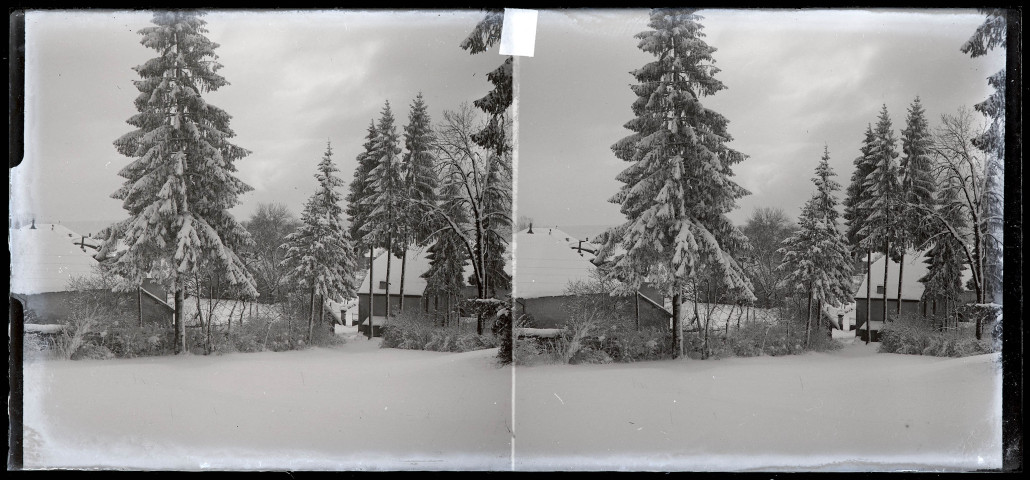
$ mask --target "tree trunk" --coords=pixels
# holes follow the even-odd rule
[[[823,299],[818,299],[816,309],[816,329],[820,330],[825,327],[822,323],[822,312]],[[827,330],[832,339],[832,328]]]
[[[672,314],[673,352],[673,358],[676,359],[680,358],[683,354],[683,339],[681,297],[678,288],[677,291],[673,296],[672,301]]]
[[[202,313],[202,306],[200,300],[200,283],[198,279],[196,282],[195,296],[197,308],[197,315],[200,327],[203,333],[204,330],[204,319]],[[205,337],[205,353],[206,351],[206,339]]]
[[[138,311],[139,327],[143,329],[144,323],[143,319],[142,296],[142,287],[140,286],[137,290]]]
[[[902,282],[903,275],[904,257],[904,252],[903,252],[899,262],[898,292],[897,293],[897,303],[896,314],[901,315],[902,295],[903,280]]]
[[[867,252],[867,277],[866,281],[867,285],[866,310],[866,327],[867,333],[866,344],[868,345],[871,340],[871,291],[872,293],[871,284],[871,248]]]
[[[808,301],[806,313],[806,323],[805,346],[806,350],[809,346],[810,342],[812,323],[812,313],[813,293],[813,289],[810,283],[808,290]]]
[[[314,320],[315,312],[315,303],[316,287],[312,285],[311,289],[309,309],[308,325],[306,337],[305,343],[310,343],[312,337]]]
[[[640,328],[639,300],[640,294],[638,290],[634,296],[634,301],[635,323],[635,328],[638,332]]]
[[[882,321],[885,325],[887,321],[887,291],[886,287],[888,280],[888,275],[890,259],[889,252],[889,239],[885,239],[884,274],[883,280],[884,290],[882,295],[883,303],[882,308],[883,316]]]
[[[183,306],[183,292],[182,287],[177,278],[174,283],[175,290],[173,304],[174,315],[175,345],[175,354],[180,354],[185,352],[185,333],[184,324],[182,316]]]
[[[402,260],[400,274],[399,293],[399,305],[398,310],[402,315],[404,311],[404,285],[406,269],[406,259],[407,247],[401,257]]]
[[[392,234],[388,238],[385,256],[386,260],[386,276],[385,283],[386,281],[385,302],[385,316],[388,322],[391,316],[390,313],[390,275],[392,259]]]
[[[368,276],[369,280],[369,292],[368,315],[368,326],[367,337],[370,341],[373,337],[372,331],[373,327],[374,301],[374,277],[373,273],[374,255],[374,247],[370,247],[369,264],[369,272]]]

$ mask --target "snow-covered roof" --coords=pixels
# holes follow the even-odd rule
[[[426,256],[427,249],[412,248],[408,250],[405,268],[404,289],[405,295],[422,295],[427,285],[425,279],[420,276],[430,268],[429,260]],[[377,256],[373,263],[373,273],[375,281],[373,292],[377,294],[385,294],[386,290],[380,287],[380,283],[386,280],[387,257],[391,259],[390,271],[391,277],[390,294],[399,294],[401,285],[400,278],[401,262],[399,258],[389,256],[383,251],[377,251]],[[362,283],[358,290],[358,294],[367,294],[369,290],[369,281],[366,269]]]
[[[34,229],[29,226],[9,230],[9,243],[11,255],[11,293],[28,294],[68,291],[68,285],[71,278],[91,275],[93,268],[99,263],[91,256],[96,252],[91,249],[84,250],[75,243],[81,240],[81,236],[61,225],[41,224]]]
[[[918,280],[927,274],[928,266],[925,262],[926,257],[924,252],[908,251],[904,258],[904,263],[902,285],[902,300],[921,300],[925,285]],[[898,273],[899,267],[898,263],[883,255],[879,258],[874,260],[871,270],[872,282],[872,295],[874,299],[883,296],[883,293],[877,293],[877,287],[883,285],[884,280],[884,262],[888,260],[886,294],[888,299],[897,299],[898,293]],[[864,278],[854,298],[866,299],[867,279]],[[970,277],[970,273],[967,268],[963,273],[962,278],[963,285]],[[861,273],[865,276],[865,271]]]
[[[549,235],[547,229],[534,227],[534,234],[525,231],[514,234],[516,254],[515,298],[534,298],[564,295],[570,282],[589,279],[595,267],[588,259],[569,247],[566,234],[552,230]]]
[[[420,276],[429,269],[428,248],[414,247],[408,249],[405,268],[404,289],[405,295],[423,295],[428,283]],[[387,290],[380,288],[380,282],[386,282],[386,257],[385,250],[377,250],[373,266],[373,274],[375,278],[375,287],[373,291],[376,294],[385,294]],[[400,281],[401,259],[393,256],[390,273],[391,278],[390,289],[390,295],[400,294]],[[361,284],[358,290],[357,294],[367,294],[369,290],[368,276],[366,267]],[[467,283],[474,274],[473,266],[470,261],[465,264],[463,277]],[[505,265],[504,271],[511,275],[511,264],[509,260]],[[506,258],[510,258],[510,246],[508,246]]]

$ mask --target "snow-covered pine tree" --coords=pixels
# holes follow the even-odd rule
[[[423,221],[431,214],[426,204],[437,202],[437,190],[440,183],[433,146],[435,139],[430,116],[422,94],[419,93],[411,106],[408,123],[404,128],[406,177],[409,194],[408,216],[417,221],[413,223],[414,243],[424,246],[433,230],[431,223]]]
[[[932,140],[924,111],[918,95],[909,108],[906,123],[906,128],[902,130],[901,140],[903,153],[900,162],[902,201],[900,206],[902,214],[900,224],[903,234],[899,239],[899,248],[902,252],[902,260],[899,264],[897,314],[901,313],[902,293],[902,278],[904,253],[908,248],[915,247],[922,251],[924,243],[934,234],[932,218],[926,214],[934,210],[936,180],[933,175],[930,154],[932,147]]]
[[[182,11],[155,12],[152,26],[140,30],[142,45],[157,50],[160,54],[134,69],[142,79],[133,82],[140,93],[135,102],[138,112],[126,121],[136,129],[113,142],[119,153],[134,159],[118,173],[127,181],[111,196],[122,201],[130,216],[106,229],[107,242],[101,255],[113,254],[113,272],[138,282],[147,277],[169,282],[174,293],[176,353],[185,350],[184,322],[181,316],[185,280],[200,270],[217,271],[229,284],[238,286],[245,295],[257,295],[253,278],[235,250],[252,242],[249,233],[228,211],[239,203],[238,196],[253,189],[235,177],[236,161],[251,153],[229,142],[234,135],[229,126],[231,115],[202,99],[202,95],[229,83],[215,72],[221,67],[214,52],[218,45],[210,41],[200,12]],[[114,251],[117,244],[126,246],[126,250]]]
[[[509,162],[503,161],[499,155],[491,152],[485,177],[482,206],[484,210],[483,229],[485,235],[483,240],[486,280],[486,292],[489,297],[496,297],[499,291],[511,291],[511,277],[504,269],[506,262],[506,250],[511,237],[512,173]]]
[[[426,244],[432,228],[426,220],[430,214],[429,206],[436,201],[436,191],[438,183],[433,146],[434,139],[431,122],[427,107],[420,92],[411,106],[408,123],[404,128],[405,152],[403,159],[405,187],[405,211],[402,220],[406,223],[402,240],[403,248],[400,278],[399,299],[399,310],[404,311],[404,281],[406,272],[407,246],[413,243],[421,246]]]
[[[819,234],[814,211],[814,199],[809,199],[803,208],[798,221],[798,229],[783,242],[783,247],[778,251],[784,256],[779,268],[784,274],[780,284],[783,290],[794,295],[804,295],[808,302],[808,307],[806,313],[806,346],[811,323],[811,304],[813,297],[814,281],[818,271],[817,258],[812,250]]]
[[[378,162],[375,153],[376,141],[378,134],[374,119],[370,121],[363,146],[364,150],[356,158],[357,164],[346,200],[347,204],[346,210],[349,220],[349,232],[356,249],[356,258],[360,258],[364,251],[368,250],[369,306],[369,324],[371,325],[371,319],[374,303],[374,286],[373,281],[375,244],[366,243],[364,236],[371,208],[366,201],[372,192],[369,175]],[[371,326],[368,333],[368,339],[372,338]]]
[[[315,176],[319,187],[306,204],[302,217],[302,224],[298,231],[288,236],[283,247],[286,252],[282,265],[287,268],[286,278],[288,282],[303,287],[310,292],[312,306],[308,322],[307,341],[310,341],[315,318],[314,300],[317,295],[323,305],[326,298],[341,301],[355,296],[354,274],[356,270],[355,253],[347,228],[343,224],[343,209],[339,190],[345,184],[337,175],[338,169],[333,162],[331,145],[327,144],[326,152],[318,165]]]
[[[487,125],[471,137],[478,145],[501,156],[510,156],[512,149],[511,125],[506,117],[513,101],[513,57],[508,55],[501,66],[487,74],[487,78],[494,87],[486,96],[474,101],[474,105],[489,115]],[[459,46],[473,55],[484,52],[500,40],[504,14],[499,10],[488,10],[486,15]]]
[[[701,105],[700,97],[712,95],[726,87],[713,76],[717,71],[711,54],[716,50],[704,42],[700,16],[692,9],[655,9],[650,12],[649,30],[636,35],[640,49],[657,58],[632,73],[638,84],[630,86],[637,98],[631,106],[635,117],[624,126],[634,132],[613,145],[612,149],[617,157],[632,164],[616,178],[625,185],[610,201],[621,205],[627,223],[608,231],[600,257],[605,258],[620,245],[627,252],[614,260],[610,274],[633,291],[644,282],[651,282],[673,298],[674,357],[682,355],[681,296],[689,279],[703,264],[717,273],[727,291],[746,301],[754,301],[752,286],[744,271],[730,252],[747,245],[747,239],[726,216],[748,192],[731,180],[732,166],[747,157],[725,145],[731,140],[725,117]]]
[[[394,118],[388,100],[382,110],[381,116],[376,128],[377,134],[374,142],[372,154],[376,164],[368,174],[370,193],[364,200],[363,204],[368,210],[367,220],[362,230],[363,244],[386,249],[386,316],[390,317],[390,284],[391,256],[400,256],[405,227],[403,215],[406,202],[405,182],[398,134],[394,125]],[[371,320],[369,333],[371,336]]]
[[[816,168],[816,176],[812,178],[817,190],[804,207],[799,223],[800,229],[784,242],[782,269],[788,273],[784,280],[788,286],[806,286],[809,303],[806,339],[806,346],[809,341],[812,324],[811,303],[818,302],[817,324],[821,317],[822,304],[826,304],[838,307],[851,301],[851,276],[853,272],[852,258],[845,235],[841,231],[838,222],[837,200],[836,193],[842,186],[831,178],[836,176],[829,165],[828,147],[824,147],[824,154]]]
[[[994,91],[986,100],[973,107],[991,121],[987,130],[973,139],[973,144],[986,154],[985,171],[985,214],[982,218],[982,230],[987,234],[984,240],[984,275],[983,282],[984,298],[977,301],[981,303],[991,302],[1002,304],[1003,252],[1003,229],[1005,138],[1005,103],[1006,71],[1004,68],[987,79]],[[987,17],[984,22],[961,48],[962,52],[976,58],[986,54],[996,48],[1005,48],[1007,44],[1007,10],[1002,8],[981,9]]]
[[[866,178],[864,186],[872,193],[862,207],[868,214],[860,234],[864,236],[862,248],[878,249],[888,257],[884,263],[883,319],[887,322],[887,279],[890,260],[900,262],[904,252],[899,246],[904,233],[901,228],[902,214],[902,195],[897,162],[898,154],[891,121],[885,104],[879,116],[870,153],[871,158],[875,161],[875,167]]]
[[[439,306],[440,297],[443,297],[445,314],[443,325],[449,323],[452,308],[456,303],[465,284],[464,269],[469,257],[461,237],[453,230],[442,224],[432,237],[435,241],[428,249],[429,269],[421,276],[427,281],[426,296],[435,298],[436,310]],[[455,222],[460,225],[466,225],[471,222],[461,199],[463,184],[460,173],[452,168],[448,168],[443,178],[438,197],[440,208]]]
[[[851,280],[854,268],[851,251],[846,236],[842,231],[839,223],[838,202],[836,194],[841,189],[841,185],[831,178],[836,175],[829,165],[828,147],[827,146],[816,170],[816,177],[812,179],[817,188],[814,205],[817,215],[818,241],[813,252],[818,252],[820,269],[820,277],[814,286],[814,295],[820,306],[824,304],[839,307],[851,301],[853,296]]]
[[[928,266],[926,275],[918,280],[924,284],[924,291],[921,302],[932,305],[931,313],[936,317],[938,313],[938,302],[940,302],[945,324],[962,293],[961,277],[965,267],[962,242],[956,237],[942,233],[932,238],[932,246],[927,253],[927,257],[924,261]],[[942,184],[936,191],[936,209],[943,222],[947,222],[950,227],[959,231],[965,231],[969,226],[962,208],[962,202],[958,199],[960,188],[951,176],[944,176]]]
[[[866,209],[874,192],[866,187],[866,180],[875,168],[875,160],[872,155],[875,138],[871,124],[868,124],[860,150],[861,155],[854,160],[854,168],[844,201],[844,217],[847,228],[847,240],[856,261],[863,251],[866,257],[866,269],[865,276],[867,280],[865,325],[867,330],[866,343],[871,341],[870,323],[871,319],[872,277],[872,249],[865,245],[864,240],[866,236],[863,232],[869,213]]]
[[[360,249],[365,247],[362,243],[362,229],[368,221],[368,208],[363,199],[370,195],[369,174],[376,165],[376,159],[374,154],[375,140],[378,134],[374,120],[371,119],[363,146],[364,150],[356,156],[357,163],[346,199],[347,204],[346,211],[349,221],[349,234]]]

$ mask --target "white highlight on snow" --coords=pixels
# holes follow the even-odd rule
[[[562,400],[560,396],[557,395],[557,393],[554,393],[554,395],[557,399],[558,398],[562,405],[564,405],[564,401]]]
[[[500,55],[511,55],[533,57],[535,48],[535,35],[538,14],[537,10],[505,8],[499,51]]]

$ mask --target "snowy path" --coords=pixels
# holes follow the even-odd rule
[[[841,470],[948,469],[998,468],[1001,462],[1000,370],[993,355],[954,359],[874,353],[877,346],[857,343],[834,353],[784,357],[737,358],[702,362],[690,360],[603,365],[517,367],[516,372],[515,469],[695,470],[802,469]]]
[[[496,349],[457,354],[377,348],[380,340],[353,339],[338,348],[287,352],[90,361],[54,361],[30,364],[25,367],[26,468],[112,466],[152,469],[510,469],[511,370],[495,366]]]

